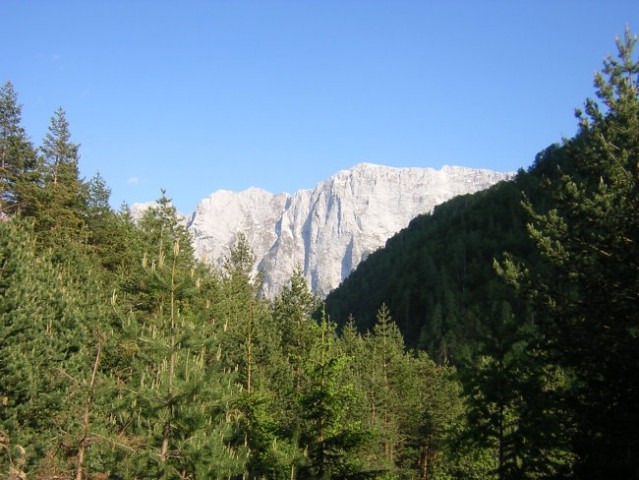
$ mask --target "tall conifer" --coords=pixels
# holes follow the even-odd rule
[[[639,382],[637,376],[639,369],[639,302],[638,298],[639,241],[639,65],[634,48],[638,39],[627,28],[624,39],[617,39],[618,56],[606,58],[602,72],[594,76],[598,100],[586,100],[584,111],[577,111],[580,127],[577,136],[560,147],[547,150],[538,160],[538,164],[550,164],[561,158],[560,170],[548,172],[545,187],[550,199],[550,207],[535,206],[529,201],[525,202],[530,218],[528,229],[542,260],[536,265],[509,259],[503,264],[503,274],[515,287],[531,296],[538,311],[537,319],[543,336],[539,346],[574,379],[566,405],[574,415],[576,432],[572,444],[577,457],[577,478],[639,478]]]
[[[0,89],[0,215],[9,215],[25,208],[24,202],[30,182],[36,182],[37,178],[32,175],[36,165],[36,158],[34,150],[21,123],[22,106],[17,102],[17,94],[10,82],[6,82]]]

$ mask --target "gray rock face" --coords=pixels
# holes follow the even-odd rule
[[[320,183],[313,190],[301,190],[294,194],[273,194],[255,187],[241,192],[217,191],[200,203],[191,218],[188,227],[193,236],[196,255],[220,267],[240,232],[245,234],[256,257],[256,268],[264,272],[264,294],[272,298],[288,281],[295,268],[301,268],[312,289],[321,296],[325,295],[347,277],[366,256],[384,245],[387,239],[406,226],[415,216],[432,211],[435,206],[457,195],[476,192],[503,180],[511,179],[513,174],[459,167],[444,167],[439,170],[424,168],[397,168],[362,163],[349,170],[342,171]]]

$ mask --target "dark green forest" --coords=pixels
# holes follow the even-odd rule
[[[263,298],[251,248],[241,231],[221,270],[196,260],[189,235],[166,193],[136,222],[125,205],[116,211],[110,205],[110,188],[98,172],[89,180],[80,177],[80,152],[62,107],[52,114],[47,135],[36,147],[22,125],[18,95],[9,81],[0,88],[0,479],[433,479],[639,479],[639,62],[634,51],[636,38],[628,32],[617,42],[618,56],[608,57],[595,79],[595,95],[577,112],[578,134],[540,152],[530,168],[484,192],[455,198],[418,218],[365,261],[323,302],[311,292],[300,271],[274,299]]]

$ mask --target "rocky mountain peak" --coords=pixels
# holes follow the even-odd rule
[[[362,163],[348,170],[340,171],[311,190],[301,190],[293,194],[274,194],[258,188],[251,188],[242,192],[218,191],[201,201],[191,218],[188,228],[193,236],[196,254],[210,262],[220,266],[240,232],[244,233],[252,247],[257,260],[256,269],[264,271],[264,293],[268,296],[276,295],[288,281],[295,268],[302,269],[312,289],[322,296],[337,286],[368,255],[385,244],[386,240],[405,226],[417,215],[430,212],[438,204],[460,194],[472,193],[489,187],[499,181],[511,178],[512,174],[462,167],[446,166],[438,170],[427,168],[398,168]]]

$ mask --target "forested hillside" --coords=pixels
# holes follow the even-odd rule
[[[580,128],[577,136],[543,150],[528,171],[521,170],[513,182],[503,182],[486,191],[454,199],[436,208],[432,214],[419,217],[370,257],[326,299],[325,312],[340,325],[352,323],[363,333],[375,324],[375,311],[382,305],[388,306],[409,347],[427,351],[438,363],[457,366],[478,438],[483,445],[497,444],[501,478],[520,478],[537,468],[527,462],[549,455],[543,462],[566,461],[552,477],[573,475],[578,478],[639,478],[638,414],[639,366],[637,264],[639,177],[639,66],[632,52],[637,39],[626,32],[625,40],[618,40],[619,59],[608,58],[595,80],[597,100],[586,100],[584,110],[576,112]],[[556,451],[542,450],[556,444]]]
[[[636,39],[628,34],[618,42],[619,58],[608,58],[596,80],[598,101],[587,100],[576,137],[542,151],[530,171],[477,195],[460,197],[417,220],[359,267],[349,280],[321,306],[298,271],[272,301],[260,296],[260,276],[252,276],[253,253],[242,233],[219,271],[195,260],[191,240],[165,193],[136,223],[126,208],[116,212],[109,206],[109,187],[99,173],[87,181],[79,176],[79,151],[63,109],[55,110],[46,136],[36,148],[21,123],[21,105],[10,81],[0,88],[0,475],[13,479],[402,479],[639,478],[639,302],[637,283],[639,276],[639,63],[632,52]]]
[[[357,327],[366,332],[375,322],[375,312],[384,303],[389,307],[409,346],[427,350],[431,356],[441,362],[454,359],[463,353],[459,350],[477,337],[484,314],[503,301],[516,302],[516,296],[496,275],[491,261],[505,250],[526,255],[532,252],[532,244],[526,234],[524,214],[520,204],[522,188],[530,175],[521,171],[514,181],[503,182],[487,190],[471,195],[460,196],[437,207],[432,214],[419,216],[405,229],[387,241],[386,247],[372,254],[335,290],[326,298],[326,309],[329,316],[341,324],[346,322],[349,315],[353,315]]]
[[[398,329],[383,308],[374,331],[364,336],[352,330],[340,339],[333,324],[311,319],[319,304],[299,271],[272,302],[259,296],[260,278],[251,276],[254,260],[250,247],[242,233],[219,272],[195,260],[190,238],[165,194],[135,223],[126,207],[116,213],[109,205],[110,190],[98,173],[89,182],[79,177],[79,153],[63,108],[53,113],[47,135],[36,148],[21,125],[21,107],[11,82],[0,88],[0,180],[2,184],[0,234],[0,474],[11,479],[188,478],[250,479],[433,478],[452,472],[487,472],[493,460],[477,463],[451,451],[445,440],[459,423],[463,410],[460,387],[450,366],[436,364],[425,355],[407,352]]]

